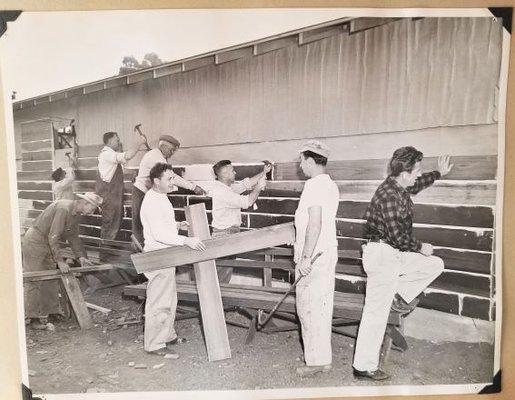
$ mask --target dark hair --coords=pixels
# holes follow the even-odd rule
[[[401,172],[406,172],[411,173],[415,164],[423,159],[423,153],[411,146],[408,146],[397,149],[394,153],[389,163],[389,175],[395,177],[399,176]]]
[[[58,182],[65,178],[66,172],[60,167],[53,171],[53,172],[51,176],[54,181],[57,182]]]
[[[105,132],[103,136],[103,143],[106,144],[108,143],[110,139],[117,135],[117,132]]]
[[[216,176],[218,177],[218,174],[222,168],[228,165],[231,165],[231,161],[229,160],[222,160],[213,165],[213,170]]]
[[[161,179],[162,176],[164,172],[168,170],[172,170],[172,166],[168,164],[164,163],[156,163],[151,169],[149,173],[149,178],[153,185],[155,179]]]
[[[328,165],[327,164],[328,159],[327,158],[323,156],[308,150],[307,151],[303,151],[302,153],[305,158],[312,158],[316,164],[324,166]]]

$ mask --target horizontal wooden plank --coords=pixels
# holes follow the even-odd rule
[[[287,37],[271,40],[270,40],[254,45],[254,55],[260,55],[269,52],[284,48],[289,46],[298,45],[298,35],[293,35]]]
[[[28,123],[21,123],[21,142],[29,142],[41,140],[48,140],[52,138],[52,126],[51,121],[48,120],[44,121],[36,121]]]
[[[429,285],[430,287],[439,289],[485,297],[490,297],[490,277],[477,275],[469,275],[461,273],[449,271],[445,271]]]
[[[468,227],[474,227],[493,228],[494,214],[492,207],[469,206],[455,206],[416,204],[414,208],[414,222],[418,223],[444,225],[450,225]],[[341,201],[338,208],[337,217],[342,218],[362,219],[368,206],[369,202]],[[280,207],[275,205],[276,211],[270,211],[278,213]],[[257,212],[268,209],[266,206],[261,208]],[[292,203],[288,208],[290,211],[293,207]],[[288,203],[281,203],[287,206]],[[260,204],[258,199],[258,205]]]
[[[434,246],[449,247],[464,249],[486,251],[492,251],[492,231],[471,231],[463,229],[455,229],[440,227],[414,227],[414,236],[419,240],[433,244]],[[364,223],[336,220],[337,236],[363,238]],[[251,216],[251,228],[252,226],[253,216]],[[272,220],[270,217],[268,220]]]
[[[299,34],[299,45],[303,45],[326,38],[336,35],[344,33],[344,29],[347,30],[345,25],[337,25],[335,26],[324,27],[320,28],[306,31]]]
[[[197,69],[205,67],[211,65],[213,65],[215,61],[214,56],[215,55],[210,55],[212,56],[209,56],[198,58],[183,62],[183,71],[188,71]]]
[[[40,190],[51,191],[52,189],[52,183],[50,182],[37,182],[21,181],[17,183],[18,190]]]
[[[251,57],[253,54],[253,47],[244,47],[215,54],[215,64],[221,64],[227,62],[236,60],[242,58]]]
[[[327,165],[327,173],[335,180],[371,180],[384,179],[387,175],[387,166],[390,159],[371,159],[369,160],[347,160],[329,161]],[[497,164],[497,156],[454,156],[450,159],[454,166],[450,173],[444,177],[447,180],[492,180],[496,178]],[[299,169],[298,162],[276,163],[274,174],[276,180],[305,180],[307,179]],[[427,157],[422,162],[424,171],[437,170],[437,157]]]
[[[25,171],[51,171],[53,168],[52,161],[28,161],[26,162],[22,162],[22,170]]]
[[[100,238],[100,227],[93,226],[79,225],[79,231],[80,235],[87,235],[85,236]],[[130,241],[130,237],[132,233],[131,231],[125,230],[120,230],[118,234],[115,239],[117,241],[126,241],[126,242]]]
[[[51,191],[18,191],[18,197],[22,199],[44,200],[51,200],[53,199],[53,195]]]
[[[97,169],[98,167],[98,160],[95,156],[90,158],[79,158],[77,162],[78,166],[78,168],[82,170],[85,169]]]
[[[466,317],[477,318],[485,320],[490,320],[490,315],[491,299],[482,299],[466,296],[464,296],[463,299],[461,315]]]
[[[41,280],[41,278],[59,279],[62,274],[59,269],[53,269],[55,270],[37,271],[23,272],[23,280],[28,281]],[[83,267],[75,267],[70,269],[74,273],[78,273],[93,272],[117,269],[118,267],[114,265],[110,264],[101,264],[103,265],[98,265]]]
[[[24,209],[20,208],[19,210],[19,214],[20,218],[27,218],[34,219],[38,217],[43,211],[41,210],[28,209]]]
[[[73,184],[73,190],[76,192],[80,192],[95,191],[95,181],[86,181],[76,180]],[[125,182],[124,187],[125,193],[131,193],[133,184],[129,182]]]
[[[92,169],[90,170],[77,170],[76,173],[76,179],[79,181],[95,181],[97,177],[97,171],[96,169]],[[131,181],[133,180],[137,173],[130,169],[124,169],[124,180],[127,181]]]
[[[25,151],[31,152],[34,151],[48,150],[52,150],[52,140],[40,140],[38,141],[26,142],[22,142],[21,145],[22,152]]]
[[[294,228],[292,223],[288,223],[266,228],[261,230],[254,230],[231,235],[230,238],[218,238],[205,240],[206,250],[201,252],[190,249],[185,246],[181,246],[154,251],[142,254],[136,254],[131,257],[134,264],[139,273],[170,267],[177,265],[191,264],[197,262],[219,258],[248,251],[251,251],[291,242],[294,237]]]
[[[45,151],[24,152],[22,154],[22,160],[25,161],[31,161],[48,160],[52,160],[53,154],[53,152],[48,150],[43,150]]]
[[[462,183],[455,181],[436,181],[433,186],[424,190],[411,198],[416,203],[430,203],[454,205],[495,205],[496,197],[496,184],[491,182],[486,182]],[[340,200],[370,201],[381,181],[336,181],[340,192]],[[262,196],[269,197],[300,197],[304,183],[299,181],[268,181],[266,189],[262,192]]]
[[[34,171],[30,172],[26,171],[17,171],[17,178],[18,182],[23,181],[31,181],[29,182],[38,181],[50,181],[51,183],[52,179],[51,177],[52,171],[50,170],[48,171]]]
[[[466,272],[479,273],[489,275],[490,273],[490,267],[492,255],[491,253],[481,253],[462,250],[464,251],[449,249],[435,249],[434,255],[443,259],[446,269]]]
[[[52,202],[50,201],[32,201],[32,205],[34,209],[39,210],[43,210],[47,208]]]
[[[78,156],[81,157],[97,157],[104,146],[103,144],[95,144],[97,145],[79,146],[78,152]]]
[[[96,226],[100,227],[102,223],[102,216],[100,215],[89,215],[87,216],[81,216],[80,219],[80,223],[84,225],[87,225]],[[132,229],[131,220],[124,218],[121,225],[121,229],[130,230]]]
[[[453,293],[427,292],[428,293],[423,293],[419,296],[420,300],[419,306],[423,308],[432,309],[448,313],[457,314],[459,313],[459,298],[457,294]]]
[[[414,222],[419,223],[445,225],[451,225],[469,227],[479,227],[492,228],[494,217],[493,209],[491,207],[465,206],[449,206],[417,204],[414,211]],[[258,207],[258,210],[248,209],[253,213],[264,213],[293,215],[298,207],[298,199],[264,198],[259,198],[256,203]],[[348,201],[340,201],[337,217],[340,218],[363,219],[368,203],[369,202]],[[207,209],[211,209],[211,200],[204,198],[192,198],[190,197],[192,204],[196,202],[204,202]]]

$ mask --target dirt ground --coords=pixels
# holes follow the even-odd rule
[[[233,358],[219,362],[208,362],[199,320],[195,319],[178,321],[176,325],[179,336],[187,338],[187,342],[177,345],[178,359],[166,359],[161,356],[148,355],[142,350],[143,326],[138,324],[121,327],[115,323],[119,317],[133,318],[141,314],[140,301],[121,298],[121,287],[99,291],[86,298],[86,301],[114,310],[107,316],[97,311],[91,312],[95,326],[91,330],[81,331],[73,320],[55,323],[55,332],[27,330],[28,363],[30,387],[34,393],[81,393],[90,392],[218,390],[351,386],[372,384],[354,380],[352,376],[352,360],[354,340],[337,334],[333,334],[333,368],[330,372],[304,378],[296,375],[295,368],[302,365],[302,350],[297,331],[267,335],[259,332],[249,346],[244,345],[245,329],[227,326]],[[492,378],[493,345],[485,343],[473,344],[460,342],[439,344],[408,338],[409,350],[403,353],[392,351],[385,367],[394,376],[386,384],[393,385],[462,384],[490,382]],[[147,368],[137,369],[128,363],[144,364]],[[235,320],[243,317],[230,313],[227,317]]]

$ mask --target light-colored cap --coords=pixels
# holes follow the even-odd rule
[[[165,141],[178,147],[180,147],[180,142],[172,136],[170,135],[161,135],[159,138],[160,141]]]
[[[103,198],[101,197],[95,193],[91,192],[88,192],[84,194],[78,194],[77,192],[76,196],[90,203],[99,208],[100,208],[103,202]]]
[[[304,143],[302,147],[299,149],[299,153],[301,153],[305,151],[310,151],[326,158],[330,157],[329,156],[329,148],[324,144],[317,140],[311,140],[309,141]]]

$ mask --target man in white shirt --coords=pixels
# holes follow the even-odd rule
[[[259,193],[266,185],[266,175],[271,169],[271,164],[267,161],[262,172],[244,180],[236,183],[235,181],[236,173],[230,160],[221,160],[212,167],[217,179],[208,194],[212,199],[212,214],[213,218],[212,223],[213,230],[212,237],[220,237],[240,232],[241,221],[241,209],[246,209],[252,206],[258,198]],[[217,267],[218,278],[220,283],[229,283],[232,275],[233,268],[229,267]],[[243,195],[242,192],[251,191],[248,195]]]
[[[149,151],[145,154],[140,162],[138,173],[132,191],[132,233],[141,245],[144,245],[143,229],[140,217],[140,210],[143,199],[148,190],[152,187],[152,183],[149,178],[149,173],[152,167],[158,163],[168,163],[168,159],[180,148],[180,141],[169,135],[161,135],[159,139],[158,147]],[[173,177],[173,183],[174,187],[180,187],[194,192],[198,195],[205,195],[204,190],[195,184],[184,179],[172,171]]]
[[[294,258],[296,265],[296,276],[303,275],[296,288],[296,306],[301,325],[304,353],[305,366],[297,368],[297,373],[303,376],[330,370],[332,361],[331,339],[335,275],[335,268],[338,256],[335,219],[339,201],[339,191],[337,186],[325,171],[329,150],[326,145],[314,140],[304,144],[300,150],[300,166],[304,174],[309,178],[306,182],[295,215],[296,236]],[[311,261],[318,253],[322,253],[312,265]]]
[[[140,214],[145,241],[144,252],[151,251],[173,246],[181,246],[185,245],[193,249],[201,251],[205,250],[205,245],[196,237],[189,237],[178,234],[179,229],[186,229],[188,225],[185,221],[176,223],[174,208],[166,194],[172,190],[174,183],[174,174],[170,165],[165,163],[158,163],[152,167],[149,173],[149,178],[153,184],[152,188],[147,191],[141,206]],[[144,273],[148,280],[146,295],[145,316],[144,350],[152,354],[162,354],[168,350],[171,350],[170,346],[180,341],[174,329],[174,325],[177,302],[177,294],[175,276],[175,268],[170,268]]]
[[[142,144],[146,141],[144,137],[138,136],[135,144],[127,151],[121,152],[121,145],[119,137],[116,132],[108,132],[103,135],[103,141],[105,145],[98,156],[98,174],[96,184],[96,191],[104,200],[102,210],[101,239],[114,240],[119,231],[123,216],[123,202],[124,182],[122,165],[126,163],[136,155]]]

